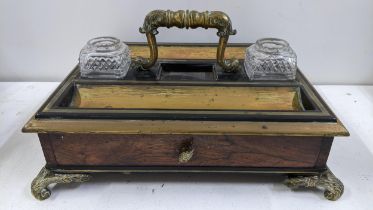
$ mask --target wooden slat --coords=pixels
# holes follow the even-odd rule
[[[87,120],[79,119],[75,120],[61,119],[36,119],[32,118],[23,128],[23,132],[35,132],[39,133],[48,132],[75,133],[99,133],[122,134],[193,134],[216,135],[267,135],[290,136],[348,136],[349,134],[345,127],[340,122],[334,123],[306,122],[258,122],[228,121],[189,121],[167,120]]]
[[[158,59],[184,59],[188,60],[189,59],[193,60],[198,59],[216,59],[216,55],[217,47],[215,46],[207,47],[185,46],[158,46]],[[246,47],[235,47],[227,47],[225,53],[225,57],[228,58],[234,57],[238,59],[244,59]],[[132,57],[136,57],[138,56],[145,57],[149,57],[149,50],[148,46],[131,45],[130,48]]]
[[[123,86],[115,85],[79,85],[77,87],[72,106],[78,108],[122,108],[145,109],[189,109],[212,110],[260,110],[299,111],[300,104],[294,103],[294,99],[297,93],[297,87],[225,87],[203,86],[179,86],[127,85]]]

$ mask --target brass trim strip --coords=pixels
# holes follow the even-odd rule
[[[87,169],[83,170],[77,169],[49,169],[52,171],[58,173],[114,173],[220,173],[243,174],[317,174],[321,173],[316,171],[290,170],[283,170],[285,171],[279,170],[243,170],[216,170],[206,169],[194,170],[162,169],[110,169]]]
[[[213,60],[216,59],[217,46],[199,46],[201,47],[193,46],[164,46],[160,45],[162,46],[158,46],[158,60],[202,60],[209,59]],[[234,46],[227,46],[225,53],[225,57],[234,57],[237,59],[245,59],[245,51],[247,46],[242,47]],[[131,49],[131,54],[132,58],[140,57],[147,58],[149,57],[148,46],[134,45],[129,45],[130,51]]]
[[[277,136],[348,136],[349,134],[345,127],[339,121],[335,123],[305,122],[254,122],[232,121],[189,121],[167,120],[87,120],[79,119],[75,120],[63,119],[37,119],[33,118],[23,127],[23,132],[34,132],[39,133],[50,132],[73,133],[89,133],[112,134],[185,134],[212,135],[254,135]]]

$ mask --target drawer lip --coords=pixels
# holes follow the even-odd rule
[[[88,120],[78,119],[74,120],[62,119],[38,119],[32,118],[21,131],[28,133],[78,133],[103,134],[127,134],[131,135],[146,134],[162,134],[173,135],[182,134],[205,135],[250,135],[273,136],[349,136],[349,132],[340,121],[333,123],[297,122],[264,122],[224,121],[188,121],[166,120]]]
[[[181,166],[177,167],[173,166],[137,166],[139,167],[133,166],[129,167],[123,166],[69,166],[68,165],[64,166],[59,165],[55,166],[51,165],[46,165],[47,169],[60,173],[232,173],[255,174],[317,174],[327,169],[326,165],[322,167],[296,167],[292,168],[288,167],[232,167],[226,166],[214,167],[204,166],[200,167],[192,166]]]

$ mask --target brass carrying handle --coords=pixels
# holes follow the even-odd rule
[[[218,29],[217,35],[220,37],[216,55],[217,63],[227,72],[236,72],[239,68],[239,62],[237,59],[225,60],[224,57],[225,49],[230,35],[235,35],[237,31],[232,29],[230,18],[224,13],[220,11],[210,11],[201,12],[185,10],[172,11],[168,10],[167,11],[161,10],[153,10],[146,16],[142,27],[139,29],[140,33],[145,33],[147,38],[148,43],[150,50],[150,58],[147,59],[139,57],[134,61],[144,70],[148,69],[154,65],[158,58],[158,49],[155,35],[158,34],[157,28],[162,27],[171,28],[169,27],[187,28],[185,29],[202,27],[206,29],[210,28],[214,28]]]

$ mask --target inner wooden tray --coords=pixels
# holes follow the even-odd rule
[[[331,122],[336,122],[336,119],[313,92],[310,86],[299,82],[304,77],[299,73],[298,82],[272,82],[262,83],[249,82],[199,81],[147,81],[125,80],[116,81],[110,80],[103,81],[91,80],[83,80],[79,78],[79,69],[76,68],[58,90],[36,114],[36,118],[83,119],[101,119],[182,120],[239,120],[250,121]]]
[[[74,88],[70,102],[67,107],[79,109],[91,108],[98,109],[140,109],[203,110],[248,110],[266,111],[270,110],[283,111],[305,111],[303,104],[300,99],[300,87],[294,87],[225,87],[207,86],[159,85],[99,85],[79,84]]]
[[[35,119],[109,119],[132,120],[186,120],[251,121],[282,122],[337,122],[336,118],[298,69],[296,81],[250,81],[245,76],[243,64],[241,71],[237,73],[238,80],[232,77],[226,81],[221,70],[215,65],[216,45],[206,44],[160,44],[158,64],[149,72],[154,75],[150,78],[142,79],[142,72],[131,68],[124,80],[106,80],[80,79],[79,67],[75,68],[35,115]],[[247,45],[239,44],[232,44],[226,49],[227,56],[238,58],[242,63]],[[143,43],[128,43],[133,57],[140,56],[145,56],[148,51],[147,46]]]

